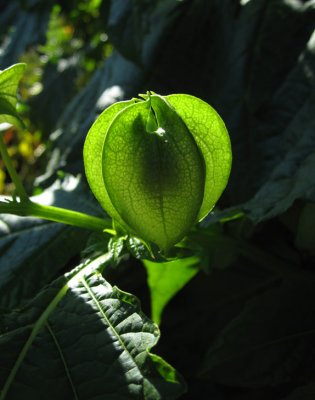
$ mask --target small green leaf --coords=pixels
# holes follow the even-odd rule
[[[147,271],[148,277],[148,283],[151,295],[151,312],[152,318],[158,325],[160,322],[162,313],[165,307],[174,296],[197,274],[199,270],[197,266],[200,260],[197,256],[192,256],[192,257],[180,259],[168,262],[160,263],[144,260],[143,263]]]
[[[135,258],[140,259],[148,259],[152,258],[152,249],[148,248],[144,242],[143,243],[140,239],[130,236],[129,236],[126,241],[127,248],[128,250]]]
[[[17,101],[16,94],[19,82],[24,73],[26,66],[25,64],[20,63],[12,66],[0,72],[0,123],[8,122],[9,123],[20,127],[24,126],[22,121],[19,115],[16,110],[16,105]]]
[[[108,245],[108,249],[112,256],[112,258],[114,262],[118,262],[121,255],[123,251],[125,238],[123,237],[115,237],[117,236],[110,238]]]

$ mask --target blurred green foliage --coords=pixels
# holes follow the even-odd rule
[[[75,1],[71,3],[63,2],[56,3],[50,2],[34,2],[13,1],[3,7],[2,21],[4,25],[2,31],[2,50],[0,58],[0,65],[6,68],[11,56],[10,43],[19,26],[15,26],[11,16],[15,10],[20,14],[38,14],[39,18],[44,9],[49,15],[44,38],[40,31],[35,37],[36,20],[30,28],[33,32],[32,40],[16,54],[16,61],[27,63],[27,70],[20,84],[18,109],[24,119],[27,129],[23,132],[13,127],[9,128],[4,134],[6,144],[25,185],[31,191],[36,176],[43,172],[46,163],[45,150],[49,146],[48,133],[45,124],[35,118],[32,109],[34,99],[40,98],[42,91],[46,89],[46,82],[70,67],[74,67],[71,74],[72,86],[67,98],[69,99],[87,84],[92,74],[106,58],[111,55],[113,47],[109,41],[102,22],[102,15],[105,11],[101,0],[94,1]],[[12,194],[12,185],[0,160],[0,194]],[[20,28],[20,34],[25,34],[28,25]]]

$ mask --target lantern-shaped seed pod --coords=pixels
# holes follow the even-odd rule
[[[137,99],[116,103],[104,111],[95,122],[88,133],[84,147],[84,159],[86,175],[92,191],[104,210],[129,233],[145,241],[154,243],[165,251],[178,242],[187,234],[194,224],[204,218],[211,210],[219,198],[227,183],[231,166],[231,149],[229,137],[223,121],[213,108],[198,98],[188,95],[178,94],[163,97],[155,94],[146,94],[141,100]]]

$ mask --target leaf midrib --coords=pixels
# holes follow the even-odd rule
[[[46,322],[46,326],[55,344],[65,370],[70,386],[72,390],[73,394],[75,400],[79,400],[79,398],[76,391],[74,383],[71,377],[70,371],[69,369],[65,358],[61,347],[55,334],[52,328],[48,322]]]
[[[92,290],[83,276],[81,279],[81,282],[91,297],[108,326],[109,327],[110,327],[112,331],[117,338],[118,341],[123,349],[128,355],[135,365],[140,375],[144,378],[145,378],[134,358],[129,351],[122,340],[119,334],[106,315],[101,305],[95,296]]]

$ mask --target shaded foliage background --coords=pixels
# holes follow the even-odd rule
[[[314,398],[315,355],[314,351],[315,321],[314,263],[315,249],[315,1],[287,0],[197,0],[191,1],[161,0],[69,1],[13,0],[0,2],[1,69],[21,60],[28,62],[29,68],[21,86],[21,110],[28,124],[28,134],[4,132],[12,153],[30,192],[35,178],[36,192],[53,193],[53,203],[101,214],[84,180],[71,185],[67,176],[63,183],[55,183],[59,174],[83,174],[82,149],[87,131],[99,113],[112,103],[151,90],[161,94],[188,93],[199,97],[213,105],[223,118],[230,133],[234,158],[230,182],[216,210],[191,237],[199,246],[201,270],[165,308],[161,326],[162,337],[156,349],[185,376],[189,391],[181,398],[192,399],[236,400],[267,399],[305,400]],[[39,289],[75,264],[86,245],[89,233],[78,230],[5,216],[0,221],[1,270],[0,287],[13,293],[0,307],[14,307],[32,297]],[[150,312],[149,292],[146,282],[146,271],[138,260],[128,259],[118,268],[110,268],[105,274],[109,281],[138,296],[146,313]],[[17,285],[12,292],[12,276],[34,273],[28,279],[32,287],[24,293]],[[240,211],[245,212],[242,218],[233,218]],[[21,252],[27,242],[27,252]],[[52,254],[59,260],[53,263]]]

